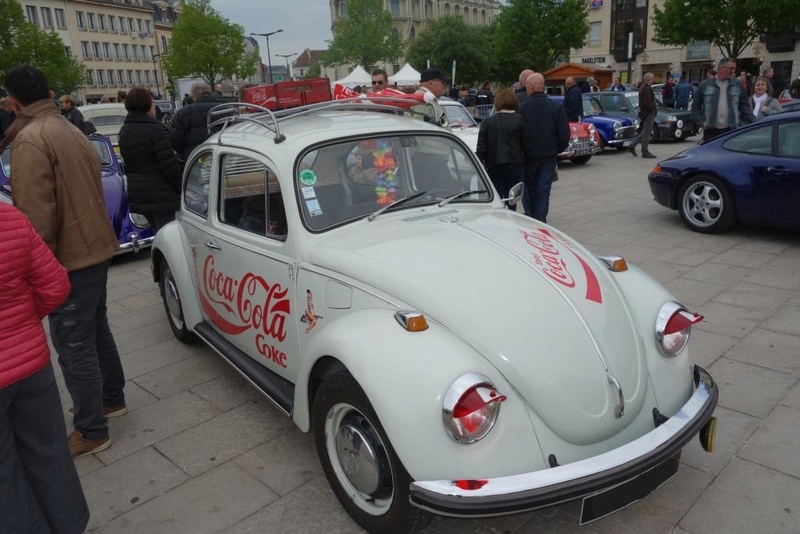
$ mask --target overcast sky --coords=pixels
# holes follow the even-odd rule
[[[269,46],[273,64],[283,64],[285,60],[277,55],[300,53],[306,49],[328,49],[326,41],[332,39],[330,28],[331,23],[328,0],[211,0],[212,7],[231,22],[243,26],[247,36],[252,32],[261,33],[269,33],[280,29],[284,31],[269,38]],[[263,59],[266,64],[266,41],[264,37],[256,37]]]

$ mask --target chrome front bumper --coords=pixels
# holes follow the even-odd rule
[[[585,496],[623,483],[667,461],[682,449],[706,424],[713,415],[719,393],[716,385],[709,373],[696,365],[693,372],[694,393],[678,412],[652,431],[629,443],[606,453],[565,465],[533,472],[485,480],[480,489],[466,490],[458,487],[450,480],[412,482],[410,488],[410,502],[417,507],[442,515],[456,517],[479,517],[517,513],[553,505]]]

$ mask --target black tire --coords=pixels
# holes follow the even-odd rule
[[[571,162],[577,164],[586,164],[592,157],[592,155],[587,155],[583,156],[569,158]]]
[[[324,380],[314,398],[312,408],[312,430],[317,451],[327,479],[337,498],[348,513],[367,532],[375,534],[413,534],[424,528],[432,518],[431,514],[409,504],[409,486],[411,479],[392,447],[369,400],[355,379],[346,371],[341,371]],[[357,469],[350,468],[352,474],[362,475],[357,479],[351,479],[339,456],[345,453],[351,464],[355,462]]]
[[[650,138],[650,143],[654,143],[660,141],[660,130],[658,124],[654,122],[653,125]]]
[[[722,232],[730,228],[736,222],[736,209],[732,195],[723,182],[714,176],[706,175],[700,175],[690,178],[680,191],[678,201],[678,209],[682,219],[689,228],[697,232],[710,234]]]
[[[598,132],[597,138],[598,142],[596,150],[596,153],[599,153],[603,151],[606,147],[607,146],[605,140],[602,135],[601,136]]]
[[[192,331],[187,328],[183,318],[182,304],[176,283],[166,260],[162,260],[160,271],[160,288],[162,299],[169,324],[174,336],[183,343],[190,344],[194,342],[196,338]]]

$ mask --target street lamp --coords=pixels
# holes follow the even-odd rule
[[[283,32],[283,28],[275,31],[266,33],[259,33],[251,32],[250,36],[251,35],[258,36],[263,36],[266,38],[267,52],[268,65],[269,73],[269,83],[272,84],[273,80],[271,68],[271,60],[269,48],[269,38],[270,36],[278,33]]]
[[[153,54],[152,59],[154,70],[153,68],[157,97],[159,100],[161,96],[160,92],[160,88],[158,80],[158,72],[156,64],[157,59],[161,57],[161,54]]]
[[[298,53],[294,53],[290,54],[275,54],[279,57],[281,57],[285,58],[286,62],[287,74],[288,74],[290,79],[292,79],[292,72],[290,68],[289,62],[289,58],[298,55]]]

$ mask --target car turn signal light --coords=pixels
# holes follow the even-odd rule
[[[417,311],[409,310],[400,310],[395,313],[395,317],[399,324],[409,332],[420,332],[428,329],[428,324],[426,319],[423,314]]]

